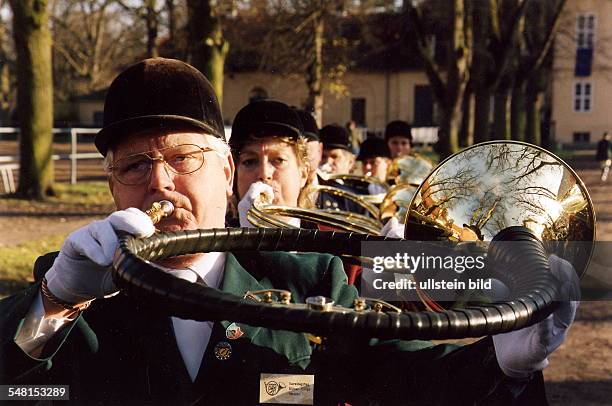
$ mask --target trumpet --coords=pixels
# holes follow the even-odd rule
[[[152,219],[153,224],[157,224],[164,218],[169,216],[173,213],[174,209],[174,205],[170,201],[166,200],[161,200],[161,201],[153,203],[151,207],[144,212]]]

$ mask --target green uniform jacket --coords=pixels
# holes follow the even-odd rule
[[[348,401],[351,405],[394,404],[474,404],[545,403],[541,382],[531,382],[518,398],[510,393],[516,383],[505,378],[498,366],[491,339],[485,339],[467,346],[434,345],[421,341],[366,341],[350,337],[330,337],[328,345],[313,347],[304,334],[240,325],[245,335],[232,341],[226,337],[226,329],[232,321],[216,322],[197,378],[191,382],[176,344],[170,318],[156,313],[144,303],[136,303],[122,294],[109,299],[95,301],[76,321],[56,334],[39,359],[31,358],[15,344],[14,338],[39,288],[38,284],[0,302],[0,332],[2,340],[0,351],[0,384],[69,384],[71,402],[76,404],[255,405],[259,403],[261,373],[314,375],[314,404],[333,405]],[[308,296],[321,295],[333,298],[338,304],[349,306],[358,292],[347,284],[340,259],[327,255],[258,252],[238,255],[228,254],[221,290],[241,296],[246,292],[274,287],[291,291],[294,302],[301,302]],[[49,268],[56,254],[49,254],[36,261],[35,273],[39,278]],[[228,359],[218,359],[214,351],[218,343],[228,343],[232,348]]]

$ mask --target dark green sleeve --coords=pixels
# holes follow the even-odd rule
[[[27,289],[12,296],[0,301],[0,341],[0,383],[27,383],[44,382],[44,376],[52,367],[52,359],[64,342],[78,320],[70,323],[56,333],[48,342],[39,358],[33,358],[21,349],[15,342],[15,338],[39,290],[39,282]]]

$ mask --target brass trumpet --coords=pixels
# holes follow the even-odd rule
[[[144,212],[152,219],[153,224],[157,224],[164,218],[172,214],[174,210],[174,205],[170,201],[166,200],[161,200],[161,201],[153,203],[151,207]]]

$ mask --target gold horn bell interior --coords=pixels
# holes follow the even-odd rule
[[[523,226],[530,230],[549,247],[549,252],[559,253],[573,264],[580,277],[584,274],[591,256],[596,233],[594,207],[585,185],[569,165],[553,154],[542,148],[529,144],[516,141],[492,141],[470,147],[448,158],[432,171],[416,190],[408,212],[404,237],[413,240],[425,239],[419,229],[423,225],[438,232],[438,238],[459,241],[489,241],[502,230],[511,226]]]

